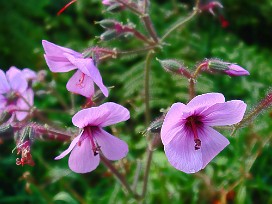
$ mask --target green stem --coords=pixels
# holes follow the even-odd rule
[[[142,16],[140,15],[142,15],[141,11],[140,11],[136,8],[131,5],[131,4],[124,2],[126,1],[120,0],[116,0],[116,2],[117,2],[124,5],[125,6],[132,11],[138,15]]]
[[[150,88],[149,90],[150,82],[150,68],[151,60],[153,56],[153,51],[149,51],[149,53],[147,54],[145,66],[144,73],[144,90],[145,98],[144,96],[145,108],[145,122],[147,127],[150,122],[151,117],[150,114],[150,106],[149,102],[150,96]]]
[[[154,138],[153,138],[151,147],[148,146],[147,149],[147,158],[145,170],[144,174],[143,187],[142,193],[141,196],[143,199],[145,196],[147,191],[147,187],[149,176],[149,175],[151,164],[153,153],[153,144]]]
[[[202,68],[207,66],[207,64],[208,63],[204,62],[200,64],[195,71],[192,76],[189,80],[189,98],[190,100],[194,98],[195,96],[195,86],[196,80],[199,74],[202,69]]]
[[[132,196],[136,199],[139,199],[139,195],[134,193],[132,190],[125,177],[121,174],[120,175],[119,171],[111,164],[112,163],[105,158],[106,157],[100,156],[100,158],[104,165],[113,173],[123,186],[128,192],[129,194],[134,195]]]
[[[192,19],[198,12],[198,10],[199,0],[196,0],[195,5],[195,6],[192,13],[186,18],[177,23],[166,32],[161,39],[161,42],[163,42],[170,34],[181,26],[183,25]]]

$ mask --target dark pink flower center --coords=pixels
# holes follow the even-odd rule
[[[91,145],[94,156],[98,155],[100,150],[100,147],[95,140],[92,133],[92,127],[86,127],[85,126],[84,131],[86,131],[87,135],[86,133],[87,136],[90,140]],[[81,139],[78,143],[79,147],[81,145],[81,141],[82,141]],[[83,140],[85,139],[84,137]]]
[[[193,116],[195,115],[188,117],[186,122],[186,127],[192,130],[192,132],[194,137],[195,147],[194,145],[195,149],[195,150],[199,150],[201,146],[201,141],[198,136],[197,128],[202,125],[202,123],[199,116]]]

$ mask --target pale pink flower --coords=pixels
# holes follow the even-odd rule
[[[71,152],[69,159],[69,166],[71,170],[77,173],[86,173],[92,171],[97,168],[100,160],[100,151],[103,155],[103,156],[110,160],[117,160],[121,159],[126,156],[128,151],[128,147],[125,142],[103,130],[103,126],[104,127],[124,121],[128,120],[130,116],[129,111],[121,105],[115,103],[109,102],[99,106],[81,110],[73,116],[72,121],[74,125],[78,127],[83,129],[79,135],[75,138],[74,138],[69,147],[57,157],[54,159],[60,159],[62,158]]]
[[[94,94],[94,83],[100,88],[103,94],[107,97],[108,95],[108,90],[103,83],[102,78],[99,71],[95,65],[93,59],[89,58],[84,58],[83,54],[77,52],[67,48],[59,46],[45,40],[42,41],[45,52],[44,56],[47,64],[49,68],[52,72],[68,72],[77,69],[75,73],[70,79],[67,84],[66,87],[68,91],[82,95],[89,98]]]
[[[20,121],[24,119],[25,119],[28,114],[28,110],[30,109],[34,102],[34,94],[32,89],[28,87],[28,85],[27,81],[23,72],[15,67],[11,67],[6,73],[6,75],[1,69],[0,72],[0,112],[7,111],[14,113],[13,115],[17,117],[15,118]]]
[[[219,126],[232,125],[241,121],[244,115],[246,109],[246,105],[243,101],[235,100],[225,102],[225,99],[223,95],[219,93],[209,93],[197,96],[194,98],[186,105],[182,103],[176,103],[172,105],[164,120],[161,131],[161,137],[165,152],[169,162],[173,166],[177,169],[186,173],[194,173],[199,171],[204,168],[213,158],[229,144],[229,141],[222,135],[211,127],[214,126]]]

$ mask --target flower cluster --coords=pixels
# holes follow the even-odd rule
[[[0,72],[0,110],[1,114],[7,112],[11,114],[10,120],[15,120],[21,121],[25,119],[29,113],[30,110],[33,105],[34,99],[34,94],[32,89],[28,82],[35,80],[37,76],[35,72],[27,68],[23,69],[22,71],[15,67],[11,67],[5,74],[1,69]]]
[[[113,124],[128,120],[130,116],[129,111],[119,104],[108,102],[97,107],[93,107],[81,110],[73,116],[72,121],[75,126],[83,129],[79,135],[74,138],[67,150],[54,159],[60,159],[62,158],[71,152],[69,159],[69,166],[72,171],[79,173],[86,173],[94,170],[99,165],[100,156],[103,156],[110,160],[119,160],[126,156],[128,149],[127,144],[123,141],[103,130],[102,128]],[[45,52],[45,58],[48,66],[52,72],[66,72],[77,69],[76,73],[71,77],[66,86],[68,91],[79,94],[88,98],[92,97],[94,94],[94,83],[98,86],[106,97],[108,96],[108,91],[102,81],[102,78],[97,68],[93,59],[89,58],[84,58],[83,54],[77,52],[67,48],[59,46],[45,40],[42,41]]]

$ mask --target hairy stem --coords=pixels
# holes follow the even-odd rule
[[[161,42],[163,42],[171,33],[177,29],[182,26],[193,18],[198,12],[198,10],[199,0],[196,0],[194,8],[192,13],[186,18],[178,22],[173,26],[165,33],[161,39]]]
[[[100,157],[100,158],[104,165],[113,173],[123,186],[128,192],[129,194],[134,195],[132,196],[136,199],[139,199],[139,195],[134,193],[127,181],[125,177],[120,173],[119,172],[111,163],[111,162],[106,159],[105,157],[101,156]]]
[[[150,93],[150,74],[151,60],[153,56],[153,51],[149,51],[149,53],[147,54],[145,66],[144,73],[144,92],[145,98],[144,96],[145,108],[145,121],[147,127],[150,122],[151,117],[150,114],[150,103],[149,105]]]

